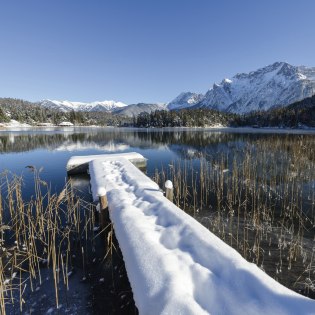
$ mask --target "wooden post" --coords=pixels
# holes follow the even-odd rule
[[[108,204],[107,200],[106,191],[104,187],[100,187],[98,190],[99,202],[100,206],[99,213],[99,218],[101,229],[104,229],[109,222]]]
[[[167,199],[169,199],[172,203],[173,201],[173,183],[169,180],[168,179],[165,183],[165,195]]]

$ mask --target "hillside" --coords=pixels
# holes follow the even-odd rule
[[[39,123],[50,123],[57,125],[64,121],[69,121],[77,125],[117,125],[130,124],[132,120],[120,115],[114,115],[110,112],[103,111],[99,112],[85,112],[70,110],[72,111],[67,112],[54,108],[46,108],[38,103],[32,103],[24,100],[11,98],[0,98],[0,123],[15,120],[21,123],[26,123],[31,125],[35,125]]]
[[[257,111],[246,115],[235,117],[235,126],[246,126],[250,125],[260,127],[275,127],[296,128],[315,127],[315,95],[301,101],[293,103],[286,107],[271,109],[267,111]]]
[[[151,104],[143,103],[139,103],[137,104],[132,104],[122,108],[118,108],[113,111],[113,114],[117,115],[121,115],[129,117],[135,117],[144,112],[149,113],[153,112],[157,110],[165,110],[167,105],[163,104]]]
[[[167,111],[165,110],[152,112],[151,114],[146,113],[142,113],[137,117],[135,122],[135,126],[140,127],[207,127],[212,127],[229,126],[233,124],[235,118],[234,114],[225,113],[214,110],[206,109],[184,109],[176,111]]]

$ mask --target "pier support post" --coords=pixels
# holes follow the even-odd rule
[[[108,201],[107,203],[107,200],[106,191],[104,187],[100,187],[98,191],[99,201],[100,207],[99,218],[101,229],[104,229],[109,222]]]
[[[170,200],[172,203],[173,201],[173,185],[172,181],[168,180],[165,183],[165,194],[166,198]]]

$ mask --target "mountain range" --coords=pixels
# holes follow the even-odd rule
[[[158,110],[166,110],[167,108],[167,104],[163,103],[147,104],[149,103],[140,103],[136,104],[132,104],[121,108],[116,108],[112,113],[117,114],[129,117],[138,116],[140,113],[145,112],[149,113]]]
[[[315,68],[308,68],[304,66],[293,66],[284,62],[277,62],[273,64],[249,73],[245,73],[237,74],[230,79],[223,79],[220,83],[216,83],[202,96],[190,92],[182,93],[170,103],[173,109],[192,108],[205,108],[241,114],[259,110],[267,110],[274,107],[283,107],[311,96],[315,94]],[[188,101],[181,102],[187,97]],[[191,101],[194,98],[195,102]]]
[[[117,102],[112,100],[106,101],[98,101],[87,103],[82,102],[60,101],[56,100],[52,100],[46,99],[48,100],[43,100],[39,102],[39,106],[40,105],[46,108],[52,109],[56,109],[64,112],[68,112],[73,110],[76,111],[83,111],[87,112],[98,111],[112,111],[118,108],[122,108],[127,106],[128,105],[121,102]]]
[[[89,103],[51,100],[45,100],[38,102],[41,106],[52,109],[57,109],[65,112],[72,111],[83,111],[87,112],[104,111],[123,115],[131,117],[136,116],[142,112],[150,112],[163,109],[168,110],[178,110],[186,108],[194,108],[213,109],[221,111],[242,114],[260,110],[268,110],[272,108],[283,107],[311,96],[315,94],[315,68],[310,68],[303,66],[293,66],[285,62],[276,62],[270,65],[248,73],[243,73],[237,74],[230,79],[225,78],[220,83],[216,83],[204,94],[200,94],[189,92],[184,92],[168,103],[164,104],[159,103],[153,104],[147,104],[143,103],[127,105],[121,102],[109,101],[93,102]]]

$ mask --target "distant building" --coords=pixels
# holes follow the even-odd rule
[[[64,122],[63,122],[58,125],[59,126],[64,126],[62,127],[67,126],[74,126],[74,124],[70,122],[66,122],[68,121]]]

